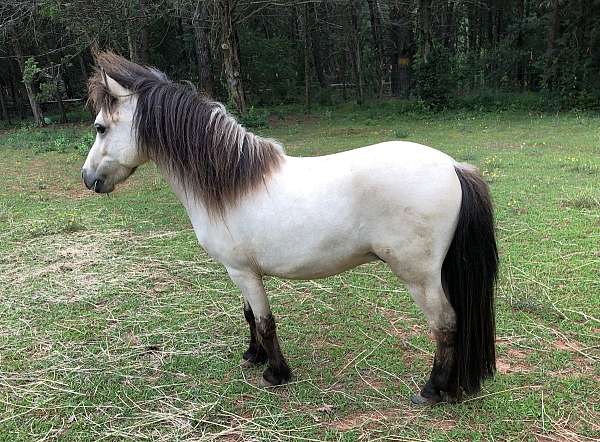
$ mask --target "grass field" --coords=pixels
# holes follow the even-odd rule
[[[210,260],[197,244],[184,211],[153,166],[145,166],[108,198],[84,190],[79,175],[91,129],[79,125],[0,132],[0,441],[41,440],[342,440],[522,440],[555,441],[600,440],[600,116],[586,114],[460,113],[429,116],[396,113],[391,105],[357,111],[347,107],[324,111],[311,117],[287,115],[258,132],[280,139],[290,155],[318,155],[397,138],[425,143],[479,166],[490,183],[496,205],[501,265],[497,302],[498,375],[478,395],[458,404],[412,409],[408,400],[428,376],[433,349],[424,319],[405,290],[382,263],[366,265],[335,277],[313,281],[266,281],[284,350],[295,376],[292,385],[273,390],[256,387],[262,370],[243,370],[237,366],[248,337],[239,294],[219,264]]]

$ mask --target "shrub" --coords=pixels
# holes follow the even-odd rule
[[[447,107],[450,95],[454,88],[452,77],[450,59],[446,49],[437,48],[432,50],[428,57],[427,61],[420,59],[415,64],[415,72],[417,88],[420,98],[430,107],[434,109],[442,109]]]
[[[248,128],[261,128],[268,127],[268,112],[263,109],[258,109],[254,107],[250,107],[246,115],[244,116],[238,116],[239,122],[244,126]]]

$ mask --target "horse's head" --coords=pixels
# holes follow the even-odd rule
[[[96,135],[94,143],[82,168],[82,178],[87,188],[99,193],[110,193],[116,185],[126,180],[146,159],[138,148],[134,119],[137,102],[136,94],[123,86],[101,70],[90,83],[90,96],[98,112],[94,124]]]

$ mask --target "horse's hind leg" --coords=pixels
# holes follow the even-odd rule
[[[456,368],[456,350],[455,346],[456,334],[456,318],[455,313],[443,290],[439,277],[436,277],[425,283],[409,284],[409,290],[413,298],[426,315],[437,346],[430,376],[420,393],[411,398],[414,404],[434,403],[442,401],[455,402],[458,398],[458,383]]]
[[[263,349],[266,354],[268,362],[268,366],[263,375],[264,384],[270,386],[283,384],[288,382],[291,376],[291,372],[281,351],[276,332],[276,324],[271,312],[262,281],[261,277],[249,271],[240,271],[231,269],[227,269],[231,278],[240,289],[251,312],[255,325],[255,337],[257,342]],[[245,318],[250,321],[248,314]]]
[[[416,278],[416,272],[408,274],[405,269],[401,269],[397,266],[391,265],[393,271],[403,280],[416,280],[420,282],[408,282],[408,288],[414,300],[424,313],[426,317],[437,344],[432,370],[429,378],[419,394],[415,395],[412,399],[412,403],[419,404],[434,403],[442,401],[455,402],[458,398],[458,382],[456,368],[456,350],[455,346],[456,332],[456,315],[443,290],[439,271],[433,271],[427,274],[420,273]]]
[[[262,345],[259,343],[256,328],[256,324],[254,315],[252,309],[249,304],[248,301],[244,300],[244,315],[250,330],[250,338],[249,347],[243,355],[241,363],[241,367],[248,367],[262,364],[268,361],[267,355]]]

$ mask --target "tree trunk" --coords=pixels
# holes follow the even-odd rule
[[[314,62],[314,68],[320,87],[323,88],[327,87],[327,83],[325,77],[325,72],[323,60],[323,54],[321,42],[324,41],[325,36],[319,29],[316,25],[311,35],[311,44]],[[312,12],[313,16],[310,22],[315,23],[318,19],[318,12],[317,5],[313,3],[312,8]]]
[[[130,60],[135,62],[138,60],[137,47],[135,36],[132,31],[130,27],[130,23],[128,23],[127,32],[126,30],[128,46],[129,54],[129,58]]]
[[[5,89],[3,85],[0,85],[0,106],[2,114],[2,119],[8,122],[8,124],[11,124],[10,116],[9,116],[4,98],[5,94]]]
[[[307,3],[303,6],[298,6],[297,12],[299,33],[302,40],[303,46],[304,72],[304,88],[305,110],[306,113],[310,113],[311,105],[311,66],[310,59],[311,61],[310,47],[308,23],[309,17],[309,8]]]
[[[200,90],[208,96],[212,96],[213,92],[213,86],[214,82],[211,69],[211,59],[208,28],[208,12],[206,4],[203,0],[198,6],[194,14],[192,25],[194,33],[194,38],[198,72],[200,86]]]
[[[86,85],[87,85],[88,81],[88,75],[85,62],[83,57],[81,53],[78,56],[78,60],[82,78]]]
[[[66,124],[68,120],[64,104],[62,97],[61,85],[64,84],[64,79],[62,75],[62,65],[56,65],[56,71],[54,71],[54,68],[51,69],[52,77],[48,80],[52,82],[54,90],[54,98],[56,99],[60,114],[61,114],[60,121],[61,124]],[[48,66],[52,67],[53,65],[52,61],[49,55],[47,53],[46,58],[46,62]]]
[[[9,76],[9,80],[10,94],[13,104],[16,108],[18,113],[19,120],[23,120],[24,116],[23,111],[22,101],[20,96],[20,92],[18,88],[18,81],[17,74],[14,69],[12,60],[9,60],[8,66]]]
[[[25,61],[18,37],[14,29],[10,29],[13,47],[26,90],[34,120],[36,126],[41,127],[45,125],[42,111],[36,97],[34,90],[34,86],[31,81],[25,79]]]
[[[547,38],[546,63],[546,77],[549,88],[553,88],[553,84],[555,79],[556,67],[554,58],[555,56],[555,46],[560,24],[560,17],[559,0],[553,0],[551,20]]]
[[[444,25],[442,35],[444,47],[453,52],[455,48],[456,36],[456,23],[455,12],[456,2],[449,2],[445,4]]]
[[[431,0],[418,0],[419,34],[419,43],[421,60],[426,63],[428,62],[430,53],[432,48],[431,5]]]
[[[19,81],[12,60],[9,60],[8,64],[10,93],[13,105],[17,109],[19,120],[23,120],[24,119],[22,102],[19,89],[18,88],[18,83]]]
[[[357,104],[362,105],[364,101],[363,80],[363,76],[361,60],[360,41],[360,29],[358,5],[356,0],[353,0],[350,8],[351,20],[351,47],[350,49],[354,74],[355,88]]]
[[[517,49],[519,54],[517,72],[517,81],[520,89],[524,90],[526,87],[526,72],[527,58],[525,53],[524,46],[523,30],[525,23],[524,16],[525,18],[525,13],[524,9],[525,5],[525,0],[517,0],[517,13],[518,17],[519,25],[516,42]]]
[[[392,44],[391,57],[392,72],[391,81],[391,91],[393,96],[398,97],[409,98],[410,94],[410,65],[415,51],[414,36],[411,20],[404,5],[399,1],[395,1],[390,9],[390,26],[389,30],[390,40]]]
[[[348,62],[348,55],[344,50],[342,63],[336,66],[336,70],[339,74],[338,75],[341,80],[342,86],[342,98],[344,102],[347,100],[347,87],[346,69]]]
[[[138,0],[138,15],[140,22],[140,37],[141,39],[140,44],[140,48],[138,56],[141,63],[147,64],[149,60],[149,35],[147,15],[145,5],[145,0]]]
[[[378,0],[367,0],[369,8],[371,27],[375,49],[375,55],[377,63],[376,70],[377,87],[376,91],[380,100],[383,96],[385,72],[384,53],[384,48],[382,32],[382,24],[380,7]]]
[[[225,73],[230,100],[233,102],[237,110],[240,114],[245,115],[247,110],[241,75],[239,48],[236,25],[233,15],[231,0],[219,0],[221,16],[223,41],[222,45],[223,53],[223,60]]]
[[[471,66],[475,65],[479,59],[480,53],[480,39],[478,38],[479,34],[479,22],[478,5],[472,4],[468,6],[468,10],[468,52],[467,63]],[[471,88],[478,87],[477,74],[474,69],[471,74]]]
[[[56,88],[55,87],[56,92],[55,94],[61,115],[60,123],[64,124],[68,122],[68,119],[63,101],[61,92],[62,74],[59,72],[56,79],[55,78]]]

